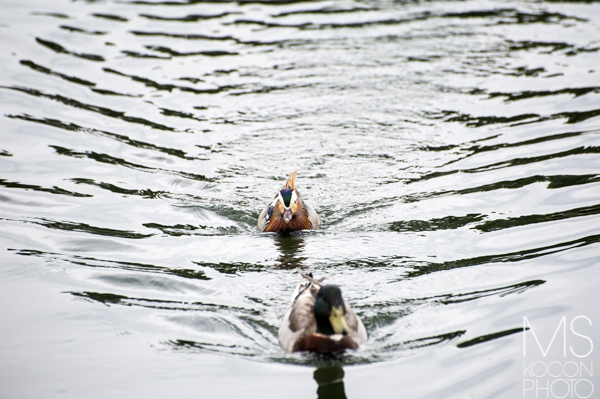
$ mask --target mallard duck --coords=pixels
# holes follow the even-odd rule
[[[322,285],[324,278],[317,280],[308,275],[301,274],[309,282],[299,283],[292,297],[292,301],[288,307],[279,330],[279,341],[282,347],[289,352],[308,351],[323,353],[333,353],[342,351],[346,349],[357,349],[367,341],[367,332],[362,322],[350,307],[343,302],[340,288],[335,285]]]
[[[270,232],[287,233],[297,230],[319,229],[320,225],[320,221],[318,215],[312,207],[303,201],[295,187],[295,180],[297,172],[294,171],[290,174],[286,183],[280,191],[275,196],[273,201],[263,209],[259,217],[257,226],[259,231],[264,232]]]

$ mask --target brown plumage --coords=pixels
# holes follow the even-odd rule
[[[303,230],[318,229],[320,226],[320,220],[313,208],[302,200],[299,193],[296,189],[295,184],[296,172],[292,172],[283,188],[276,194],[274,200],[264,208],[259,217],[257,226],[259,231],[264,232],[270,232],[287,233],[298,230]]]
[[[297,341],[296,342],[293,347],[292,352],[303,351],[307,351],[319,353],[330,353],[341,352],[347,349],[351,349],[355,350],[359,348],[359,346],[351,336],[347,335],[343,336],[340,340],[334,340],[326,335],[316,333],[312,333],[304,336]]]
[[[274,207],[273,212],[270,219],[270,223],[266,227],[265,232],[274,232],[285,233],[297,230],[307,230],[311,229],[311,226],[306,209],[300,201],[298,212],[294,214],[294,216],[287,224],[284,220],[283,215],[277,206]]]

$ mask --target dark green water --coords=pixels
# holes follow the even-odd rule
[[[0,18],[0,116],[0,398],[308,398],[468,398],[596,397],[600,391],[599,367],[600,205],[600,8],[599,2],[515,1],[61,1],[4,1]],[[295,285],[301,281],[299,270],[341,286],[345,297],[364,321],[370,338],[364,348],[334,360],[286,353],[278,346],[277,329]],[[284,237],[256,232],[258,214],[295,169],[299,191],[320,215],[324,227],[319,231]]]

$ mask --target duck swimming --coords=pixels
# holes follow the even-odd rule
[[[315,281],[310,275],[301,274],[309,282],[299,283],[292,297],[292,301],[288,307],[279,330],[279,341],[282,347],[289,352],[306,351],[321,353],[331,353],[340,352],[346,349],[357,349],[367,341],[367,332],[362,322],[350,307],[343,302],[340,288],[335,285],[322,285],[324,278]]]
[[[307,230],[318,229],[320,226],[320,220],[315,210],[301,199],[299,194],[295,187],[295,180],[297,172],[295,171],[290,174],[286,183],[280,191],[275,196],[273,201],[263,209],[259,217],[257,227],[260,232],[270,232],[287,233],[298,230]]]

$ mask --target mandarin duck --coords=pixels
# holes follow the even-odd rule
[[[322,285],[324,278],[315,281],[310,275],[300,274],[309,281],[298,285],[292,296],[292,301],[287,309],[278,333],[279,341],[282,347],[289,352],[306,351],[321,353],[334,353],[343,351],[347,349],[357,349],[367,341],[367,332],[362,322],[351,308],[343,302],[340,288],[335,285]]]
[[[299,194],[295,187],[296,172],[295,171],[290,174],[286,183],[280,191],[276,195],[271,203],[264,208],[259,217],[257,227],[260,232],[270,232],[287,233],[297,230],[305,230],[318,229],[320,226],[320,220],[315,210],[301,199]]]

